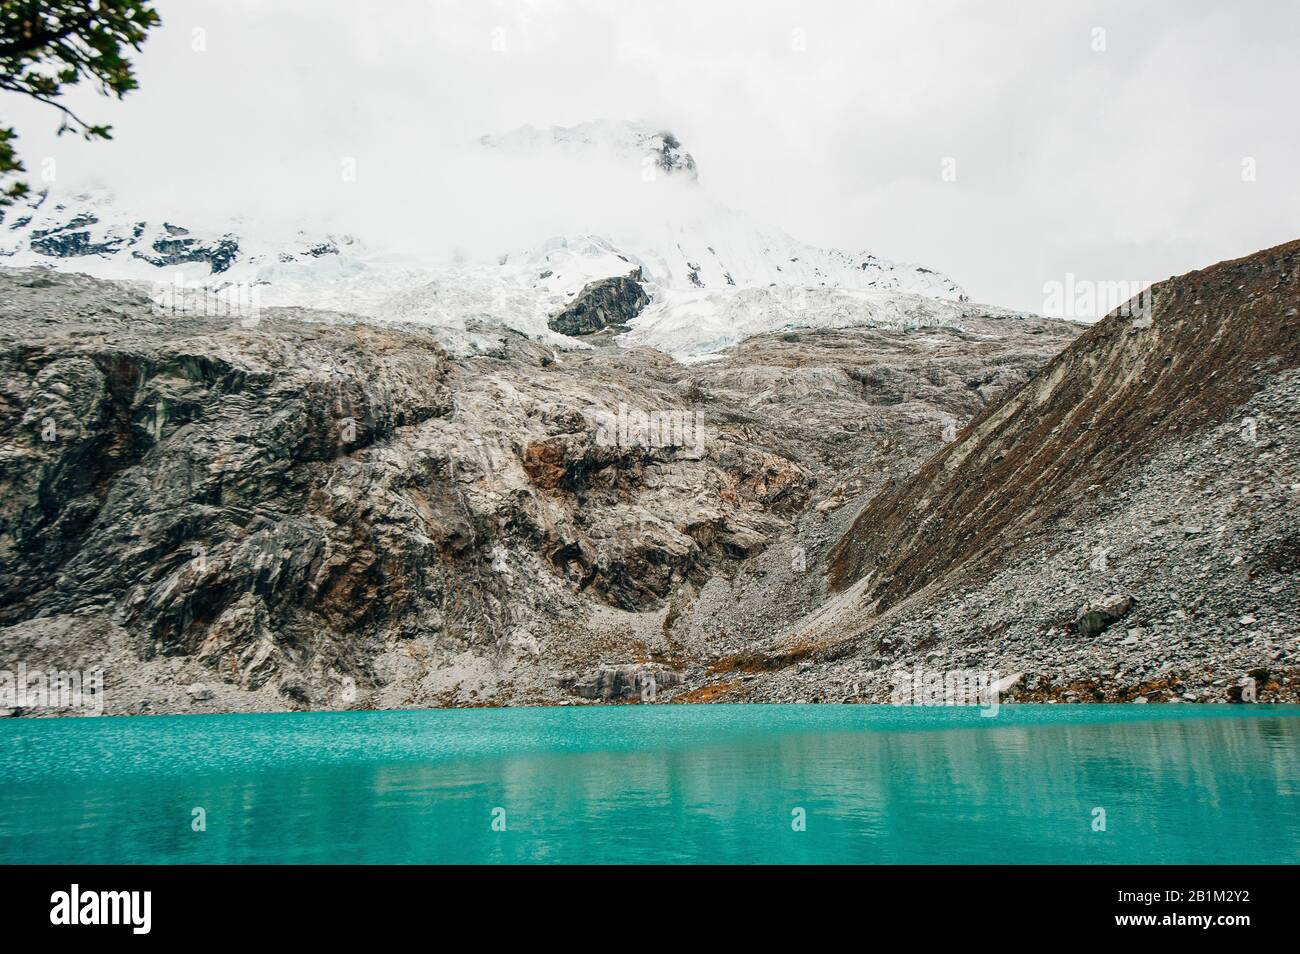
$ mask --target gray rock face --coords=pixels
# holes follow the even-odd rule
[[[638,282],[631,277],[618,276],[589,282],[563,310],[548,320],[548,326],[552,331],[571,336],[581,336],[595,333],[611,326],[623,325],[635,318],[649,302],[649,298]]]
[[[428,339],[348,325],[315,324],[288,334],[276,318],[253,331],[225,321],[151,315],[145,302],[125,291],[104,297],[100,283],[58,280],[65,314],[89,316],[41,334],[21,293],[7,295],[1,361],[4,371],[3,515],[0,520],[0,623],[98,609],[127,633],[131,650],[142,659],[178,655],[203,657],[225,679],[256,689],[297,658],[345,673],[359,669],[367,636],[382,626],[400,626],[422,612],[424,589],[463,575],[455,567],[476,531],[438,485],[419,491],[447,462],[418,452],[398,466],[357,459],[357,453],[451,409],[444,352]],[[416,532],[419,515],[386,502],[400,488],[412,488],[427,512],[448,514],[434,532]],[[83,337],[88,324],[100,334]]]
[[[683,681],[683,674],[660,667],[646,666],[624,666],[620,667],[605,667],[579,674],[563,674],[557,681],[561,687],[584,699],[609,701],[613,700],[655,697],[658,692],[680,685]]]
[[[662,659],[656,699],[699,687],[826,598],[821,566],[833,536],[890,474],[905,474],[944,444],[944,433],[1029,376],[1078,331],[1062,322],[970,316],[967,329],[793,331],[751,339],[717,362],[686,367],[655,351],[607,347],[560,353],[500,328],[474,329],[491,350],[453,359],[428,326],[376,327],[328,312],[266,308],[257,320],[161,314],[133,287],[38,269],[0,271],[0,658],[105,670],[105,712],[188,712],[197,700],[183,688],[198,682],[213,694],[204,710],[514,704],[638,698],[637,659]],[[620,674],[556,682],[557,673],[591,673],[603,666]],[[780,671],[762,664],[759,682]]]

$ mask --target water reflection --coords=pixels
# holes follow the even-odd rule
[[[0,862],[278,862],[862,863],[1295,862],[1300,856],[1300,720],[1293,715],[1125,720],[1113,723],[1053,723],[1049,714],[1021,725],[971,723],[958,728],[884,731],[842,720],[802,729],[783,711],[779,731],[765,731],[762,718],[747,713],[741,730],[729,722],[716,732],[672,731],[672,722],[647,723],[629,734],[637,715],[617,715],[617,733],[596,719],[574,724],[597,735],[583,744],[510,741],[496,720],[438,722],[492,737],[485,749],[460,738],[451,757],[438,745],[427,758],[407,748],[411,714],[391,714],[402,743],[396,750],[376,732],[386,713],[369,722],[365,739],[285,742],[282,757],[219,757],[239,747],[225,737],[188,742],[214,755],[199,772],[150,771],[131,740],[88,739],[85,744],[116,753],[141,771],[47,771],[4,788],[0,803]],[[40,749],[34,742],[0,736],[0,768]],[[191,831],[193,807],[206,810],[207,831]],[[806,811],[806,831],[791,830],[794,808]],[[492,810],[505,809],[505,831],[492,830]],[[1093,809],[1105,809],[1106,830],[1093,830]],[[320,722],[310,731],[321,734],[346,723]],[[326,749],[339,755],[333,760],[311,757]],[[195,734],[220,731],[192,722]],[[619,744],[601,748],[602,734]]]

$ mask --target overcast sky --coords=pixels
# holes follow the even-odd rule
[[[33,174],[45,156],[56,159],[59,186],[103,183],[160,207],[256,208],[314,223],[339,203],[339,157],[356,157],[359,179],[386,183],[365,196],[367,228],[412,215],[438,216],[436,203],[413,204],[412,196],[452,196],[458,174],[449,150],[484,133],[609,117],[646,120],[673,129],[698,162],[701,180],[724,200],[805,240],[914,261],[947,272],[980,301],[1042,311],[1045,281],[1149,281],[1300,237],[1299,4],[1285,0],[1069,2],[721,2],[717,0],[348,3],[319,0],[165,0],[157,4],[164,21],[137,59],[141,88],[120,103],[80,93],[73,102],[90,118],[115,125],[114,142],[86,144],[53,137],[54,112],[5,97],[0,102]],[[451,218],[488,230],[511,192],[460,204]]]

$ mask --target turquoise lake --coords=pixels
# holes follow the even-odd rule
[[[1003,706],[993,719],[972,708],[861,706],[634,706],[0,721],[0,863],[1294,863],[1300,860],[1300,706]]]

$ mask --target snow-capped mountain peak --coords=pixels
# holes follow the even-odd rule
[[[873,254],[815,247],[720,203],[699,177],[695,159],[672,132],[637,123],[605,120],[569,127],[527,128],[481,139],[472,148],[527,170],[555,171],[581,163],[577,188],[565,196],[582,217],[582,203],[590,201],[594,231],[571,231],[514,245],[507,234],[496,254],[481,259],[421,255],[379,233],[359,237],[303,228],[286,235],[262,235],[236,216],[216,229],[201,230],[184,221],[139,219],[107,193],[41,193],[7,211],[0,223],[0,265],[45,265],[114,279],[257,286],[261,304],[329,308],[378,320],[427,323],[446,328],[451,338],[474,322],[504,325],[564,346],[583,347],[583,342],[555,333],[547,322],[592,282],[632,275],[643,289],[644,312],[631,319],[621,342],[653,346],[683,359],[705,357],[750,335],[796,325],[916,322],[931,313],[952,321],[966,295],[950,278],[927,268],[893,262]],[[590,196],[581,188],[584,177],[596,167],[613,171],[601,181],[627,197],[626,203],[610,202],[608,194]]]

